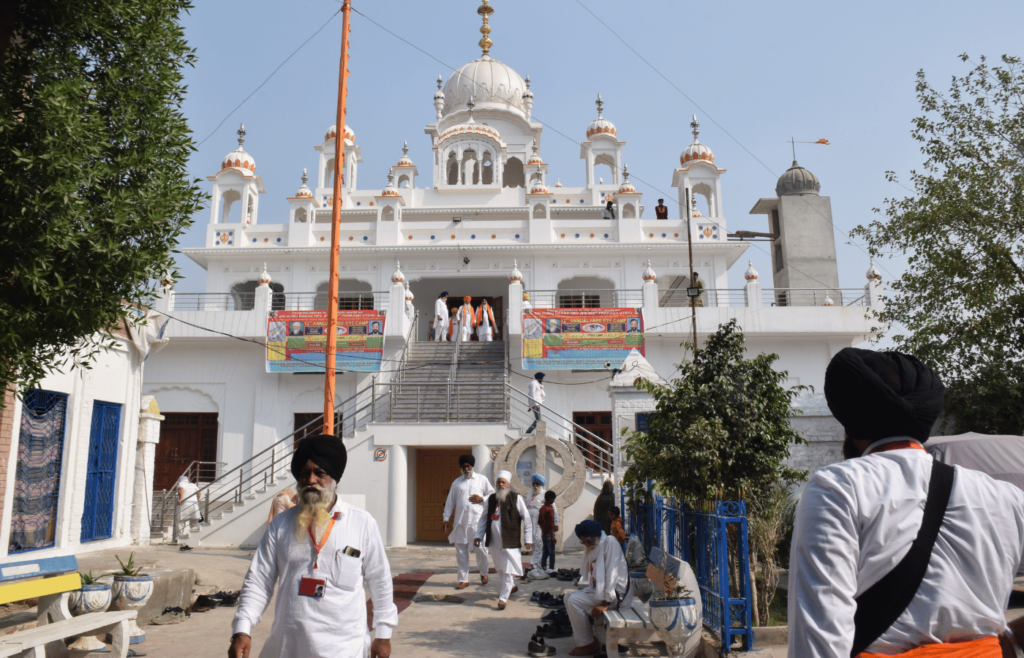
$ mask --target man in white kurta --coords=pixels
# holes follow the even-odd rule
[[[846,431],[845,460],[816,471],[801,493],[795,520],[789,572],[789,655],[812,658],[849,658],[854,647],[857,598],[888,574],[908,554],[922,524],[934,460],[921,446],[942,409],[943,387],[936,375],[916,358],[894,352],[881,353],[847,348],[835,355],[825,374],[825,395],[831,411]],[[979,658],[1002,656],[998,638],[1006,626],[1004,615],[1016,573],[1021,571],[1024,552],[1024,491],[976,471],[955,467],[952,492],[923,578],[908,606],[877,639],[861,638],[868,652],[895,656],[926,644],[935,652],[972,646],[970,655]]]
[[[534,539],[541,539],[542,533],[538,521],[540,509],[544,504],[546,489],[546,477],[536,472],[532,477],[532,488],[529,498],[528,506]],[[532,568],[540,568],[543,552],[540,548],[541,542],[537,541],[537,545],[532,552],[530,563]],[[554,508],[555,527],[560,525],[558,511]]]
[[[444,290],[435,302],[434,319],[434,323],[435,341],[441,342],[447,340],[448,326],[449,319],[448,316],[447,299],[448,293]]]
[[[572,627],[576,646],[569,655],[590,655],[600,651],[601,645],[594,635],[592,618],[596,618],[609,609],[625,609],[632,605],[633,589],[630,585],[628,567],[622,550],[615,538],[605,534],[597,521],[588,520],[576,525],[576,533],[585,548],[580,569],[581,582],[589,583],[584,589],[568,593],[564,597],[566,608]]]
[[[487,513],[481,517],[476,534],[475,545],[485,545],[493,559],[499,582],[499,591],[498,610],[504,610],[509,596],[519,589],[514,584],[514,576],[523,576],[522,559],[519,535],[519,527],[523,529],[525,547],[530,550],[533,540],[532,525],[529,521],[529,513],[523,497],[510,490],[511,472],[500,470],[495,479],[496,492],[488,497]],[[512,530],[513,536],[503,536],[502,527],[502,514],[513,514],[519,517],[519,525]],[[514,526],[511,519],[506,519],[505,524],[510,527]]]
[[[495,491],[487,478],[474,472],[475,458],[470,454],[460,456],[459,463],[463,475],[456,479],[450,487],[443,514],[444,531],[451,529],[448,539],[450,543],[455,545],[456,551],[458,574],[456,589],[463,589],[469,585],[470,545],[475,537],[480,518],[484,515],[486,498]],[[482,584],[487,584],[489,567],[487,547],[474,545],[473,549]]]
[[[476,321],[477,326],[476,331],[479,341],[484,342],[492,342],[496,324],[492,309],[486,300],[482,300],[477,310]]]
[[[324,435],[301,440],[293,455],[292,470],[299,483],[300,504],[274,517],[258,547],[245,577],[234,621],[230,658],[245,658],[251,647],[251,630],[259,621],[277,587],[273,625],[260,657],[301,656],[305,658],[365,658],[369,649],[371,658],[387,658],[391,653],[390,638],[399,616],[394,602],[390,568],[377,523],[370,514],[341,501],[335,493],[346,459],[340,439]],[[375,638],[372,643],[367,627],[366,586],[373,604]]]
[[[458,310],[455,317],[457,336],[454,338],[460,342],[466,342],[470,341],[476,324],[475,312],[471,304],[471,297],[467,296],[463,298],[463,304]]]

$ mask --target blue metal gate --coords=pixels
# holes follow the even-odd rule
[[[112,537],[114,490],[121,411],[121,405],[112,403],[96,401],[93,408],[88,459],[87,463],[85,500],[82,518],[81,542],[85,542]]]
[[[24,393],[17,458],[9,546],[9,554],[51,547],[55,542],[56,524],[61,475],[67,401],[67,395],[34,389],[30,389]]]

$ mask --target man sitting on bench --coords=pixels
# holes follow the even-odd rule
[[[586,520],[576,526],[575,533],[586,548],[580,570],[581,578],[589,581],[589,587],[565,595],[566,608],[572,627],[574,640],[577,646],[570,651],[570,655],[577,656],[591,655],[600,651],[603,645],[595,638],[592,622],[588,617],[599,619],[603,613],[610,609],[630,608],[633,597],[627,564],[622,550],[615,538],[605,534],[597,520]]]

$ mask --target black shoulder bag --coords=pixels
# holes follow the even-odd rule
[[[889,628],[906,609],[913,599],[925,575],[936,539],[943,521],[951,493],[955,470],[951,465],[933,461],[928,492],[921,527],[908,552],[897,566],[871,587],[856,598],[855,633],[851,658],[863,652]]]

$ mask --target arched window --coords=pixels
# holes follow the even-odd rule
[[[398,188],[410,188],[410,177],[406,174],[402,174],[398,180]]]
[[[220,223],[239,223],[239,217],[232,218],[231,213],[235,203],[241,201],[241,194],[235,190],[228,190],[223,192],[221,196],[222,200],[222,206],[220,218]]]
[[[482,161],[482,177],[481,175],[482,184],[487,185],[493,184],[494,180],[494,171],[493,160],[490,152],[485,152]]]
[[[325,166],[323,178],[325,188],[326,187],[333,187],[334,175],[335,159],[331,157],[327,162]]]
[[[594,167],[594,179],[595,183],[603,179],[606,184],[614,184],[616,178],[614,172],[615,162],[613,157],[608,154],[600,154],[595,158]]]
[[[503,174],[503,188],[514,188],[518,187],[525,188],[526,184],[524,170],[522,162],[517,157],[510,157],[505,164]]]
[[[370,284],[356,279],[339,279],[338,284],[339,301],[338,306],[339,310],[374,310],[374,298]],[[329,284],[325,282],[317,286],[313,306],[313,310],[327,310],[329,297]]]
[[[615,286],[613,281],[601,277],[587,276],[577,276],[560,282],[557,286],[557,308],[591,308],[614,307],[617,302],[614,290]]]
[[[243,310],[241,311],[253,310],[255,306],[255,293],[256,289],[259,285],[259,281],[252,280],[237,284],[231,287],[230,292],[232,298],[233,310]],[[286,297],[284,293],[285,288],[281,283],[271,282],[270,287],[272,292],[271,303],[271,310],[286,310]]]
[[[295,211],[294,221],[297,223],[303,223],[307,222],[307,212],[305,208],[300,208]]]
[[[382,210],[381,217],[381,221],[394,221],[395,215],[393,208],[388,206]]]
[[[462,167],[463,171],[461,181],[463,185],[475,185],[479,184],[480,176],[480,167],[474,150],[470,149],[463,152]]]
[[[446,165],[447,179],[448,185],[457,185],[459,181],[459,171],[458,162],[454,151],[449,153]]]
[[[622,212],[622,218],[636,218],[636,212],[635,207],[631,204],[626,203],[623,207]]]
[[[545,208],[544,204],[536,204],[533,209],[533,218],[541,219],[546,217]]]

